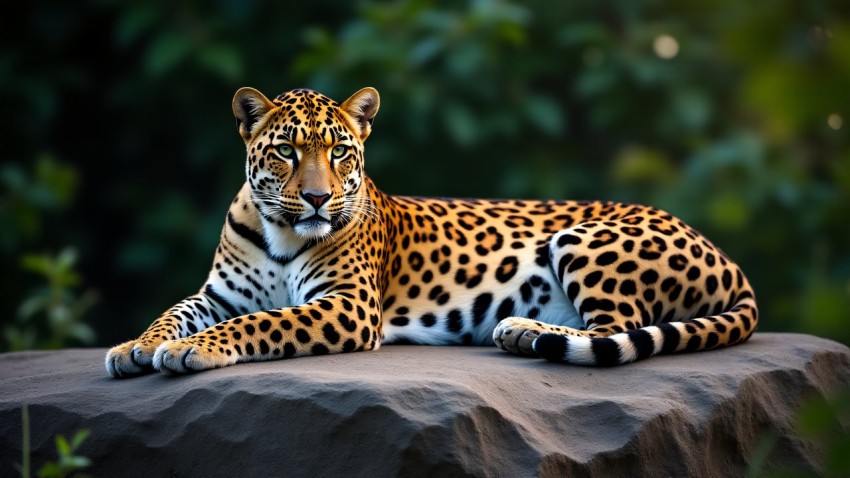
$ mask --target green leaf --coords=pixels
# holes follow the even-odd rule
[[[614,180],[619,183],[670,183],[676,179],[677,173],[669,157],[661,151],[641,146],[630,146],[623,149],[614,162],[612,172]]]
[[[602,25],[596,23],[575,21],[557,31],[555,35],[555,40],[561,45],[567,47],[574,47],[603,42],[611,35],[610,31]]]
[[[161,76],[168,73],[175,68],[189,55],[191,48],[189,40],[184,33],[175,31],[166,31],[156,36],[148,50],[145,59],[145,71],[151,76]]]
[[[65,456],[71,456],[72,452],[70,445],[67,439],[62,435],[56,435],[55,439],[57,451],[60,457]]]
[[[46,295],[35,295],[25,299],[18,307],[18,316],[23,319],[26,320],[49,308],[52,299]]]
[[[95,341],[96,335],[93,329],[89,326],[85,324],[81,323],[74,323],[71,327],[68,333],[68,336],[76,339],[86,344],[91,344]]]
[[[71,449],[75,450],[89,437],[91,433],[89,429],[82,429],[77,431],[73,437],[71,441]]]
[[[37,333],[33,328],[29,327],[19,328],[15,328],[11,326],[8,326],[4,328],[3,334],[10,351],[16,351],[27,350],[35,348],[38,340]]]
[[[236,49],[229,45],[223,44],[205,46],[201,51],[198,59],[199,64],[228,81],[235,81],[241,78],[243,74],[243,63]]]
[[[850,476],[850,435],[846,434],[832,441],[828,451],[827,460],[827,464],[828,476],[833,476],[837,477],[842,476]]]
[[[442,39],[436,36],[430,36],[414,44],[408,55],[408,61],[412,66],[417,67],[424,64],[433,59],[443,50],[443,43]]]
[[[139,39],[143,33],[147,31],[156,24],[158,17],[157,9],[153,5],[146,3],[135,3],[125,7],[117,22],[117,26],[114,30],[116,34],[116,40],[119,45],[123,47],[127,47]]]
[[[714,196],[708,199],[708,203],[707,208],[710,222],[714,226],[720,229],[735,231],[743,229],[750,219],[750,210],[744,198],[739,194],[732,192],[715,192]]]
[[[470,110],[465,106],[459,103],[448,103],[443,110],[443,118],[446,126],[447,132],[458,144],[465,145],[471,145],[477,141],[479,131],[474,117]]]
[[[73,469],[77,469],[77,470],[85,468],[91,465],[91,460],[86,457],[78,456],[71,456],[67,461],[67,467]]]
[[[575,84],[575,93],[580,98],[586,98],[590,99],[607,93],[617,86],[618,78],[616,72],[609,68],[599,67],[581,72],[577,78]]]
[[[41,254],[25,254],[21,260],[21,267],[26,270],[47,276],[51,273],[53,264],[51,260],[47,255]]]
[[[62,250],[57,257],[55,262],[58,269],[61,271],[65,272],[69,270],[73,267],[77,260],[77,253],[75,249],[69,247]]]
[[[557,135],[563,132],[565,122],[563,113],[560,107],[556,101],[550,98],[543,96],[536,95],[526,98],[523,103],[524,112],[529,122],[546,134],[553,136]]]
[[[800,431],[809,437],[814,437],[829,430],[836,422],[836,417],[834,412],[829,403],[820,396],[818,399],[810,400],[804,404],[797,414],[797,420]]]
[[[823,279],[811,281],[803,291],[802,296],[803,308],[805,315],[803,322],[811,333],[829,337],[842,337],[846,332],[846,321],[843,312],[850,308],[850,293],[840,284],[826,283]]]
[[[681,88],[674,90],[672,99],[677,121],[681,122],[682,126],[690,130],[699,130],[705,127],[711,116],[712,110],[712,106],[707,95],[693,88]]]
[[[41,153],[36,160],[34,175],[36,183],[46,189],[51,194],[51,202],[54,202],[56,206],[66,206],[72,201],[77,189],[78,182],[78,175],[74,167],[59,162],[53,155],[46,153]]]
[[[59,478],[65,476],[64,470],[57,464],[52,462],[46,462],[38,472],[38,476],[41,478]]]
[[[51,326],[54,330],[59,330],[64,331],[68,325],[72,323],[73,318],[67,305],[62,303],[56,303],[51,306],[48,311],[48,319]]]

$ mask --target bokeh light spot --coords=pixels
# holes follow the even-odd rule
[[[672,35],[663,34],[656,37],[653,44],[654,51],[657,56],[663,59],[672,59],[679,53],[679,43]]]
[[[827,122],[828,126],[834,130],[838,130],[842,127],[843,123],[843,117],[836,113],[828,115]]]

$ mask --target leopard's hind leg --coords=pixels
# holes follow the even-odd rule
[[[701,235],[677,219],[656,209],[636,215],[608,221],[589,221],[556,233],[550,241],[550,262],[554,273],[585,324],[584,330],[552,325],[517,317],[505,318],[494,330],[494,340],[501,349],[520,355],[541,356],[551,361],[604,366],[623,364],[661,353],[706,350],[735,344],[747,340],[756,328],[758,315],[753,291],[739,267]]]

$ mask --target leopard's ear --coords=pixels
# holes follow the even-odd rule
[[[236,120],[238,130],[240,134],[245,142],[249,141],[259,120],[263,118],[275,105],[260,92],[255,89],[248,87],[243,87],[236,92],[232,101],[232,107]]]
[[[380,98],[377,90],[371,87],[367,87],[358,91],[341,104],[340,108],[354,120],[355,125],[358,129],[358,133],[361,141],[365,140],[371,132],[372,124],[380,105]]]

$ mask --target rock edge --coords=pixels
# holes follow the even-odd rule
[[[102,368],[104,349],[88,349],[0,354],[0,476],[16,476],[13,464],[21,462],[21,404],[29,403],[34,468],[55,456],[53,437],[87,427],[93,433],[79,451],[95,463],[89,471],[94,476],[590,476],[743,476],[767,430],[776,430],[780,437],[766,464],[768,469],[793,468],[819,472],[823,449],[796,434],[792,414],[805,397],[823,395],[850,384],[850,350],[841,344],[809,335],[757,333],[747,344],[713,352],[666,356],[612,369],[582,368],[514,357],[489,347],[388,346],[374,352],[239,365],[184,377],[147,376],[125,380],[110,379]]]

